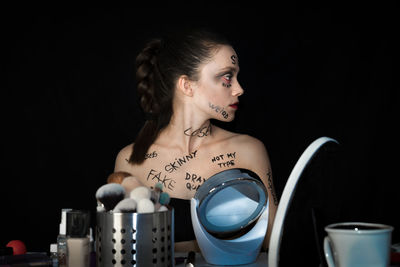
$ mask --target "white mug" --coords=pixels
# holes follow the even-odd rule
[[[329,267],[373,267],[389,267],[390,260],[391,234],[393,230],[392,226],[382,224],[359,222],[344,222],[340,223],[331,224],[325,227],[325,231],[329,234],[324,238],[324,247],[325,257]]]

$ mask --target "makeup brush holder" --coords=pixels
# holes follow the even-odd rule
[[[123,213],[101,212],[97,212],[96,239],[96,258],[98,267],[108,266],[174,266],[174,210],[172,210],[150,213]]]

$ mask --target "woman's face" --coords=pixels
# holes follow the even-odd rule
[[[209,115],[211,118],[224,121],[233,121],[239,102],[238,98],[244,92],[239,83],[237,77],[239,70],[239,64],[237,55],[231,46],[224,45],[219,48],[210,61],[204,64],[200,69],[200,79],[195,83],[194,98],[194,104],[202,111]]]

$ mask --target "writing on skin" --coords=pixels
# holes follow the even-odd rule
[[[197,150],[194,151],[190,153],[190,154],[175,158],[175,161],[168,163],[164,168],[168,173],[172,173],[174,171],[178,169],[183,165],[187,163],[196,157],[197,151]]]

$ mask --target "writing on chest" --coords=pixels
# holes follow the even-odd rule
[[[164,188],[176,192],[184,190],[192,192],[197,190],[206,180],[210,176],[226,168],[236,167],[236,151],[229,152],[217,153],[206,156],[199,157],[197,150],[185,155],[176,157],[171,157],[170,160],[162,161],[153,159],[149,159],[155,164],[150,164],[144,169],[147,169],[145,176],[146,182],[150,185],[157,183],[162,183]]]
[[[166,172],[171,173],[179,169],[184,165],[186,165],[194,159],[195,159],[197,154],[197,150],[195,151],[190,153],[190,154],[179,157],[175,157],[173,161],[171,161],[166,164],[165,163],[164,169]]]
[[[183,187],[190,191],[197,191],[200,185],[204,183],[206,179],[204,176],[200,175],[196,172],[186,170],[182,170],[174,173],[173,176],[165,172],[154,169],[150,169],[145,180],[149,183],[162,183],[163,187],[172,191],[175,191],[175,189],[181,190]]]

